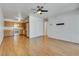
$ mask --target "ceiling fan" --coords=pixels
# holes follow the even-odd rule
[[[37,6],[37,8],[36,9],[32,9],[34,13],[41,14],[44,12],[48,12],[48,10],[46,10],[45,11],[44,6]]]

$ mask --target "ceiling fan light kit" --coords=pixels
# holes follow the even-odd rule
[[[42,12],[40,11],[38,11],[37,14],[42,14]]]

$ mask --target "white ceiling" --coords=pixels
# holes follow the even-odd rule
[[[37,5],[43,5],[45,10],[46,8],[48,11],[48,12],[43,14],[43,15],[40,16],[42,17],[46,16],[44,17],[51,17],[62,14],[63,13],[73,10],[75,10],[79,8],[79,4],[77,3],[41,3],[43,4],[39,3],[13,3],[15,4],[11,3],[5,3],[7,4],[4,3],[0,4],[0,8],[2,8],[3,14],[5,18],[13,18],[17,16],[19,11],[20,12],[21,12],[24,17],[26,17],[33,12],[32,11],[31,9],[34,8],[36,8]]]

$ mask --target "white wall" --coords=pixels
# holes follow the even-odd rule
[[[3,31],[4,27],[4,21],[2,11],[0,7],[0,45],[2,41],[4,36],[4,29]]]
[[[49,23],[48,26],[48,33],[49,37],[54,38],[60,39],[63,40],[72,42],[79,43],[79,12],[73,12],[75,13],[70,13],[62,15],[57,17],[54,17],[48,20],[50,21],[47,23]],[[64,25],[59,25],[61,26],[56,25],[56,23],[61,23],[64,22]]]
[[[30,38],[41,36],[43,35],[43,20],[37,16],[33,15],[31,15],[30,14],[29,19],[30,31],[29,29],[30,35],[29,34]]]

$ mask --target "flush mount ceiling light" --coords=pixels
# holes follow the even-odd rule
[[[33,12],[39,14],[43,14],[43,12],[48,12],[48,10],[46,10],[45,11],[44,6],[37,6],[36,9],[33,9],[32,7]]]

